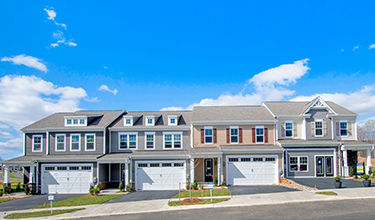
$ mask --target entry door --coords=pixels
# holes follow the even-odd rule
[[[334,175],[334,169],[333,156],[317,156],[316,159],[316,175],[317,177],[332,176]]]
[[[213,182],[213,159],[205,159],[204,169],[205,173],[205,182]]]

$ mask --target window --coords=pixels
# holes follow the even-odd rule
[[[172,167],[172,163],[162,163],[162,167]]]
[[[137,134],[135,133],[119,133],[119,149],[121,150],[128,149],[137,149]]]
[[[86,134],[86,151],[95,151],[95,134]]]
[[[164,133],[164,149],[181,149],[182,147],[182,133]]]
[[[65,134],[56,134],[56,143],[55,150],[58,151],[65,151]]]
[[[81,146],[79,145],[81,145],[80,142],[80,134],[71,134],[70,139],[70,145],[71,143],[70,150],[73,151],[80,151]]]
[[[231,127],[230,130],[230,143],[238,143],[239,137],[238,138],[239,134],[238,127]]]
[[[80,122],[78,122],[82,125],[86,124],[85,123],[85,120],[84,119],[80,119]]]
[[[247,162],[251,161],[251,158],[241,158],[241,162]]]
[[[265,158],[266,163],[267,162],[271,162],[275,161],[275,158]]]
[[[71,119],[67,119],[66,122],[69,126],[70,125],[72,124],[72,120]]]
[[[208,127],[204,129],[204,138],[205,144],[212,144],[213,142],[213,129],[212,127]]]
[[[174,167],[183,167],[184,165],[184,163],[174,163]]]
[[[229,158],[229,160],[228,158],[229,162],[238,162],[239,158]]]
[[[160,167],[160,164],[158,163],[150,163],[150,167]]]
[[[348,136],[348,122],[344,121],[346,122],[340,122],[340,136]]]
[[[258,158],[253,158],[253,161],[256,162],[262,162],[263,160],[264,159],[260,157]]]
[[[315,136],[323,136],[323,122],[322,120],[319,120],[315,121]]]
[[[133,124],[133,118],[131,117],[125,117],[124,120],[124,126],[132,126]]]
[[[264,128],[262,127],[256,127],[256,143],[264,143]]]
[[[146,149],[155,149],[154,142],[154,138],[155,134],[153,133],[145,133],[145,143]]]
[[[55,167],[46,167],[43,169],[47,170],[52,171],[50,170],[55,170]]]
[[[153,126],[154,124],[154,117],[146,117],[146,126]]]
[[[91,166],[83,166],[82,165],[81,170],[91,170]]]
[[[71,166],[73,167],[69,167],[69,170],[79,170],[79,166]]]
[[[292,156],[294,157],[289,157],[289,171],[292,172],[307,172],[308,170],[308,157],[306,156]]]
[[[65,167],[60,166],[56,168],[58,169],[56,170],[67,170],[67,167],[63,166]]]
[[[168,119],[168,125],[177,125],[177,116],[169,116]]]
[[[73,124],[76,125],[78,124],[78,119],[73,119]]]
[[[148,167],[148,164],[146,163],[140,163],[139,162],[138,167]]]
[[[293,122],[285,122],[285,136],[288,137],[293,137]]]
[[[33,135],[32,138],[32,152],[42,152],[42,135]]]

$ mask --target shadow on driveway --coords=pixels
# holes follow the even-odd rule
[[[292,180],[299,184],[314,188],[316,185],[317,189],[335,189],[334,185],[334,181],[333,178],[294,178]],[[360,181],[345,179],[343,179],[342,182],[342,188],[355,188],[364,187],[362,182]]]
[[[278,185],[255,185],[253,186],[230,186],[228,187],[231,193],[231,195],[240,195],[255,194],[272,193],[283,192],[300,191],[297,189],[293,189]]]
[[[9,211],[23,210],[32,208],[36,206],[42,205],[45,203],[49,203],[48,199],[48,195],[34,195],[34,196],[16,199],[0,203],[0,212]],[[55,201],[59,201],[78,196],[83,195],[81,194],[56,194],[55,197]]]
[[[151,200],[164,199],[168,199],[178,194],[178,191],[174,190],[164,190],[160,191],[138,191],[131,193],[125,195],[107,202],[108,203],[128,202],[137,201]]]

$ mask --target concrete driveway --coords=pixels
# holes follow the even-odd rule
[[[178,194],[178,190],[162,190],[158,191],[138,191],[130,193],[118,198],[112,200],[106,203],[130,202],[135,201],[153,200],[162,199],[168,199]]]
[[[28,209],[32,208],[36,206],[43,205],[44,203],[48,203],[48,195],[34,195],[34,196],[16,199],[5,202],[0,203],[0,212],[8,211],[12,211]],[[56,194],[55,197],[55,201],[58,201],[74,197],[79,196],[79,194]]]
[[[334,184],[333,178],[294,178],[292,180],[299,184],[314,188],[316,185],[317,189],[335,189]],[[360,181],[345,179],[343,179],[342,182],[342,188],[353,188],[364,187],[362,182]],[[375,185],[373,184],[372,184],[373,186]]]
[[[297,189],[293,189],[278,185],[256,185],[252,186],[230,186],[228,187],[231,193],[231,195],[242,195],[251,194],[255,194],[274,193],[281,192],[300,191]]]

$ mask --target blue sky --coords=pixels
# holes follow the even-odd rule
[[[375,50],[369,47],[375,43],[375,17],[373,13],[375,2],[363,0],[359,5],[353,1],[265,1],[260,2],[240,1],[235,2],[221,1],[76,1],[7,1],[0,1],[0,78],[0,102],[3,106],[0,115],[0,150],[5,152],[5,158],[17,155],[21,152],[19,128],[46,115],[59,110],[92,109],[157,110],[169,107],[187,108],[195,104],[258,104],[264,100],[303,100],[319,95],[343,105],[359,113],[361,120],[375,116],[371,110],[375,105]],[[266,79],[260,87],[254,77],[264,72],[280,80]],[[22,62],[40,63],[31,67],[15,63],[14,57],[24,55]],[[25,89],[14,97],[8,94],[18,92],[10,89],[16,83]],[[40,109],[21,101],[26,96],[30,102],[34,98]],[[27,88],[37,82],[44,84],[37,88]],[[98,90],[104,84],[113,92]],[[46,11],[57,13],[52,18]],[[272,94],[263,91],[271,89]]]

